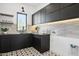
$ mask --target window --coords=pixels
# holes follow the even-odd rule
[[[18,12],[17,13],[17,30],[20,32],[24,32],[26,30],[27,26],[26,27],[27,23],[27,14],[22,13]]]

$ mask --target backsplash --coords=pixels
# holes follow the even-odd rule
[[[9,34],[17,34],[18,32],[16,30],[16,25],[14,24],[12,25],[8,24],[1,27],[6,28],[10,29],[6,32]],[[1,31],[0,33],[1,35]]]
[[[78,21],[66,22],[67,23],[63,22],[65,23],[56,24],[44,25],[39,25],[40,29],[39,28],[39,33],[48,33],[48,34],[52,32],[54,32],[58,35],[63,34],[68,34],[66,33],[73,34],[79,34],[79,18],[76,18],[72,20],[76,20]]]

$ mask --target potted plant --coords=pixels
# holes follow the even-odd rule
[[[1,28],[2,33],[5,34],[6,34],[9,29],[7,28]]]
[[[38,26],[35,28],[37,31],[38,34],[40,28]]]

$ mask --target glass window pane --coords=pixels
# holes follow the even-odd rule
[[[17,17],[18,21],[18,31],[25,31],[26,29],[26,14],[24,14],[18,13],[18,19]]]

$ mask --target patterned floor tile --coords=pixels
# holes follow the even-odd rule
[[[49,51],[42,53],[42,54],[35,49],[36,48],[31,47],[30,48],[26,48],[19,50],[9,52],[0,54],[0,56],[58,56],[58,55]]]

